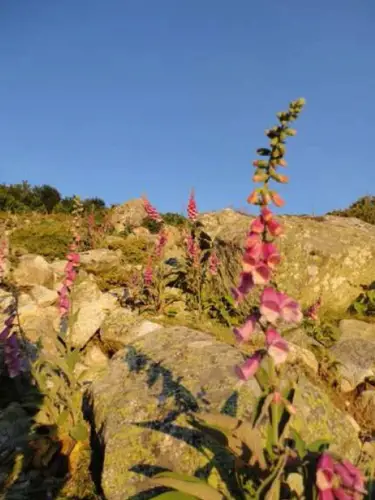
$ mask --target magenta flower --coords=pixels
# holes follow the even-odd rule
[[[273,269],[280,263],[281,257],[275,245],[271,243],[264,243],[262,249],[263,258],[265,262],[269,268]]]
[[[77,253],[73,251],[71,251],[67,256],[67,258],[68,262],[72,264],[74,266],[78,266],[80,262],[80,255]]]
[[[185,240],[188,257],[193,261],[193,264],[196,268],[199,264],[199,253],[200,249],[198,244],[192,234],[189,234]]]
[[[240,283],[238,287],[232,289],[232,294],[234,298],[237,302],[241,302],[254,286],[254,283],[253,278],[251,273],[246,272],[242,272],[240,275]]]
[[[318,319],[318,312],[321,306],[321,298],[319,298],[314,304],[309,307],[305,313],[305,316],[310,319],[314,321],[317,321]]]
[[[165,229],[163,228],[162,228],[158,235],[158,238],[155,247],[155,252],[156,256],[160,258],[167,243],[168,239],[168,235]]]
[[[280,224],[274,219],[272,219],[267,222],[267,228],[271,235],[275,237],[280,235],[282,232],[282,228]]]
[[[269,267],[263,262],[259,262],[254,268],[252,271],[252,275],[253,281],[255,285],[263,285],[268,283],[271,277],[271,271]]]
[[[257,218],[253,220],[250,226],[250,231],[253,233],[259,233],[257,234],[263,233],[265,227],[263,222],[261,218],[259,217],[257,217]]]
[[[218,273],[219,259],[215,251],[212,251],[209,258],[208,265],[209,271],[211,275],[215,275]]]
[[[70,307],[69,292],[67,285],[63,285],[59,292],[58,291],[59,299],[59,304],[58,302],[59,308],[60,316],[63,317],[67,315]]]
[[[364,483],[363,478],[359,470],[352,464],[346,460],[342,462],[335,462],[331,456],[325,452],[320,457],[317,464],[316,479],[316,484],[319,494],[318,496],[319,500],[359,500],[367,492],[364,488]]]
[[[253,314],[247,318],[244,324],[240,327],[234,328],[233,332],[235,333],[236,339],[240,342],[248,341],[250,337],[253,333],[255,330],[257,322],[259,318],[259,315]]]
[[[5,260],[8,250],[7,243],[5,239],[3,240],[2,241],[0,247],[0,278],[2,278],[4,274],[5,270]]]
[[[198,214],[197,205],[195,199],[194,191],[192,190],[190,195],[187,210],[188,218],[193,222],[195,222],[197,220]]]
[[[355,493],[366,494],[366,490],[364,488],[364,482],[363,477],[361,473],[352,463],[345,459],[340,463],[336,463],[334,466],[334,471],[340,478],[342,486]]]
[[[144,197],[143,200],[143,205],[148,217],[153,220],[157,222],[162,222],[162,219],[159,213],[156,209],[150,202],[147,198]]]
[[[247,247],[244,253],[243,258],[243,267],[244,271],[251,271],[259,262],[262,256],[263,251],[262,250],[262,244],[260,241],[252,242],[252,245]]]
[[[144,272],[143,279],[144,277],[144,285],[147,287],[151,285],[153,280],[153,273],[152,262],[150,258]]]
[[[283,363],[286,361],[289,351],[288,344],[284,338],[275,330],[270,327],[266,332],[266,337],[267,351],[273,360],[276,365]]]
[[[255,233],[251,231],[250,231],[247,236],[245,243],[245,250],[252,248],[255,245],[262,243],[261,236],[259,233]]]
[[[238,377],[242,380],[247,381],[249,378],[254,376],[258,369],[262,360],[262,354],[259,352],[257,352],[249,358],[248,358],[242,367],[238,366],[235,367],[235,372]]]
[[[271,323],[275,324],[278,319],[280,318],[289,323],[299,323],[302,319],[302,313],[299,304],[294,300],[287,296],[287,295],[272,288],[268,287],[263,290],[261,298],[260,312],[265,319]]]
[[[19,375],[23,371],[25,370],[24,361],[22,357],[22,353],[18,341],[17,336],[14,332],[6,339],[4,347],[4,360],[7,367],[9,377],[13,378]]]
[[[265,206],[261,208],[261,214],[262,220],[266,223],[270,221],[273,217],[273,214],[271,210],[266,206]]]

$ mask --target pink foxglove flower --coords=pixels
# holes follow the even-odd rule
[[[195,199],[194,191],[192,190],[190,195],[187,210],[188,218],[193,222],[197,221],[198,213],[196,202]]]
[[[241,380],[246,381],[250,378],[254,376],[259,368],[262,360],[262,354],[259,352],[257,352],[245,361],[244,365],[235,367],[235,373]]]
[[[277,192],[273,191],[269,193],[270,194],[272,201],[277,207],[281,207],[285,205],[285,201],[281,198]]]
[[[238,287],[232,289],[232,294],[234,298],[238,303],[241,302],[254,286],[254,283],[253,278],[251,273],[246,272],[242,272],[240,275],[240,283]]]
[[[271,277],[271,271],[269,267],[263,262],[259,262],[254,268],[252,272],[253,281],[255,285],[263,285],[268,283]]]
[[[208,266],[210,274],[214,276],[215,275],[218,273],[219,259],[215,251],[212,251],[209,258]]]
[[[167,243],[168,239],[168,235],[165,229],[163,228],[162,228],[158,235],[158,238],[155,247],[155,252],[156,256],[160,258]]]
[[[239,342],[243,342],[248,341],[255,330],[257,322],[259,318],[259,316],[255,314],[249,316],[245,322],[241,327],[234,328],[233,332],[235,333],[236,338]]]
[[[259,217],[257,217],[257,218],[253,220],[250,226],[250,231],[253,233],[263,233],[265,227],[263,222],[261,218]]]
[[[288,344],[284,338],[275,330],[270,327],[266,332],[266,337],[267,351],[269,355],[273,360],[276,365],[283,363],[286,361],[289,351]]]
[[[269,268],[273,269],[280,263],[281,257],[276,246],[272,243],[263,243],[262,250],[263,258],[265,262]]]
[[[262,206],[261,212],[262,220],[266,223],[273,219],[273,214],[271,210],[266,206],[264,206],[263,208]]]
[[[282,232],[282,227],[275,219],[271,219],[271,220],[267,222],[267,228],[270,234],[275,237],[280,235]]]
[[[143,205],[148,217],[152,220],[156,221],[157,222],[162,222],[162,218],[159,213],[156,209],[150,202],[147,198],[143,198]]]
[[[269,287],[264,289],[261,298],[260,312],[266,320],[273,324],[280,318],[289,323],[299,323],[302,319],[302,313],[299,304],[294,300],[287,296],[287,295],[272,288]]]
[[[150,258],[144,272],[144,285],[147,287],[151,285],[153,280],[153,273],[152,262]]]
[[[4,347],[4,351],[5,363],[7,367],[8,373],[10,378],[13,378],[17,376],[23,371],[25,371],[25,365],[21,350],[18,341],[17,336],[14,332],[6,339]]]
[[[316,484],[318,491],[318,496],[319,500],[360,500],[366,493],[364,486],[364,480],[359,470],[352,464],[346,460],[342,462],[336,462],[329,453],[325,452],[320,457],[317,464],[316,479]]]
[[[5,270],[5,259],[7,255],[8,251],[7,241],[5,239],[1,241],[0,246],[0,279],[4,276]]]
[[[306,317],[314,321],[317,321],[318,319],[318,312],[321,306],[321,298],[319,298],[315,303],[308,308],[305,314]]]

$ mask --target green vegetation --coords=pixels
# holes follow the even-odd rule
[[[346,209],[333,211],[328,213],[328,215],[335,215],[343,217],[354,217],[364,221],[371,224],[375,224],[375,196],[364,196],[356,201]]]
[[[29,224],[25,225],[16,229],[11,233],[10,242],[14,253],[22,254],[23,253],[33,253],[41,255],[50,260],[60,258],[64,258],[66,254],[68,246],[71,240],[70,223],[70,218],[65,216],[52,216],[35,221],[30,220]]]
[[[363,292],[358,296],[350,307],[349,312],[353,314],[357,313],[360,316],[371,316],[371,317],[375,316],[375,281],[368,286],[362,286]]]
[[[22,181],[22,183],[14,184],[0,184],[0,211],[15,213],[37,212],[44,213],[61,212],[72,213],[74,204],[74,196],[70,197],[62,197],[58,190],[50,185],[32,186],[26,181]],[[99,198],[96,197],[83,200],[83,206],[86,212],[94,210],[100,210],[105,208],[105,202]]]

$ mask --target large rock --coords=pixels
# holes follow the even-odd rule
[[[243,385],[239,384],[233,372],[233,366],[242,361],[242,355],[237,349],[220,342],[205,334],[182,327],[172,327],[157,330],[141,335],[135,331],[128,336],[128,345],[114,356],[105,375],[95,380],[90,391],[94,424],[103,441],[104,457],[102,483],[105,497],[109,500],[128,498],[153,486],[145,475],[155,467],[163,467],[181,472],[192,473],[205,468],[210,471],[209,481],[225,491],[223,479],[229,467],[225,459],[208,465],[213,454],[212,445],[206,443],[205,455],[196,449],[203,439],[187,425],[186,411],[206,408],[207,400],[212,411],[220,410],[243,417],[253,410],[255,399],[260,393],[259,388],[254,379]],[[305,378],[301,377],[300,384],[301,390],[296,397],[297,415],[293,425],[308,440],[331,437],[334,450],[344,453],[350,459],[354,459],[359,455],[360,446],[356,429],[350,419],[335,407],[326,395]]]
[[[284,227],[284,233],[277,241],[283,257],[282,262],[276,272],[276,280],[281,289],[302,302],[304,306],[311,305],[320,295],[322,298],[322,308],[334,311],[344,311],[362,291],[361,285],[371,283],[375,276],[375,227],[357,219],[329,216],[316,218],[308,217],[284,216],[278,218]],[[237,282],[239,273],[239,264],[242,254],[244,241],[253,217],[247,216],[229,209],[218,212],[201,215],[200,220],[209,235],[218,237],[221,243],[219,246],[225,285],[228,287]]]
[[[95,249],[89,251],[80,253],[80,263],[84,269],[95,274],[103,272],[107,272],[121,265],[121,250],[114,251],[106,249]]]
[[[109,315],[107,317],[101,326],[100,333],[101,341],[106,345],[114,350],[118,350],[126,345],[129,341],[129,336],[132,332],[136,331],[140,334],[148,333],[162,327],[156,323],[146,320],[142,320],[139,315],[126,308],[117,308]]]
[[[375,325],[369,324],[365,322],[356,320],[341,320],[340,325],[341,336],[339,340],[335,345],[330,348],[330,352],[339,363],[339,370],[341,381],[341,388],[345,393],[353,390],[367,378],[375,376]]]
[[[123,204],[114,208],[111,215],[111,222],[114,227],[115,231],[120,232],[124,231],[125,227],[135,227],[140,226],[146,215],[142,199],[134,199],[130,200]]]
[[[70,334],[71,341],[74,347],[83,348],[92,337],[96,334],[107,317],[118,305],[117,298],[108,293],[102,293],[96,283],[92,276],[89,276],[78,283],[74,288],[71,296],[72,300],[72,313],[75,317]]]
[[[14,270],[14,279],[19,286],[26,286],[41,285],[49,288],[53,287],[55,278],[53,269],[49,263],[41,256],[32,254],[28,254],[21,257],[18,267]]]
[[[22,306],[19,310],[19,319],[22,330],[26,338],[33,344],[41,343],[43,350],[47,353],[56,354],[57,352],[56,337],[59,330],[60,320],[59,312],[57,306],[40,307],[37,303],[30,301],[29,303]]]

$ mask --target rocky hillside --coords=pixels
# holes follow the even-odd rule
[[[84,226],[78,278],[73,288],[70,342],[80,355],[74,366],[74,376],[79,376],[84,396],[85,416],[91,437],[72,459],[70,452],[58,451],[70,457],[71,481],[61,488],[61,496],[68,491],[75,498],[105,498],[109,500],[151,498],[140,493],[153,487],[148,477],[158,467],[199,474],[228,492],[225,457],[217,461],[217,451],[209,442],[200,442],[187,418],[188,412],[208,408],[243,417],[254,412],[254,400],[261,392],[256,381],[239,386],[232,367],[243,357],[235,343],[230,324],[242,322],[247,305],[237,312],[229,299],[220,302],[219,296],[228,296],[238,277],[244,240],[252,218],[229,209],[200,216],[202,248],[214,248],[219,259],[218,270],[209,277],[199,304],[194,301],[185,260],[186,249],[183,223],[166,226],[167,240],[160,264],[163,274],[159,276],[162,290],[157,298],[140,292],[141,281],[159,237],[147,219],[142,201],[135,200],[113,209],[105,221]],[[319,321],[313,326],[302,326],[284,333],[290,344],[287,375],[291,380],[298,378],[297,417],[292,426],[310,441],[317,436],[331,440],[334,450],[345,453],[349,459],[368,464],[374,450],[370,443],[375,431],[375,326],[369,317],[350,314],[350,306],[375,278],[375,227],[357,219],[333,216],[317,217],[280,217],[285,230],[279,241],[283,259],[275,277],[277,286],[307,307],[321,297],[322,306]],[[29,215],[25,218],[3,219],[2,234],[9,243],[10,252],[4,261],[4,280],[0,290],[1,322],[5,321],[16,301],[20,331],[35,356],[54,356],[59,353],[56,341],[61,319],[58,307],[59,294],[65,271],[70,217]],[[17,461],[0,458],[0,485],[16,492],[21,490],[27,499],[38,476],[38,487],[48,488],[50,476],[56,476],[59,469],[53,461],[54,453],[45,453],[43,465],[31,462],[19,476],[8,480]],[[9,456],[16,456],[14,438],[18,426],[27,416],[20,401],[10,402],[4,396],[0,417],[9,427],[0,444]],[[253,352],[257,346],[256,338],[246,351]],[[77,488],[80,482],[86,485],[84,494]],[[15,413],[19,417],[9,418],[11,408]]]

